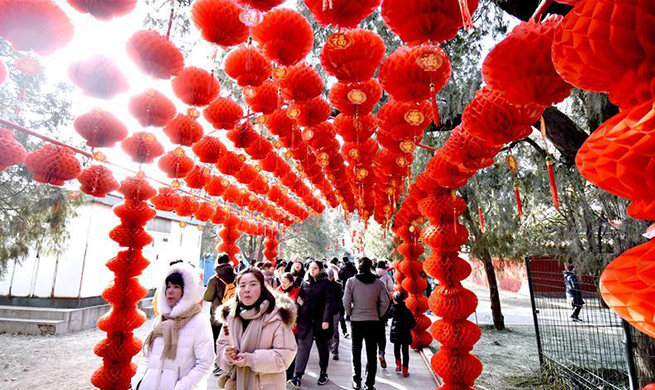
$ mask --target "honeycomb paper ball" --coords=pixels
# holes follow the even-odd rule
[[[124,195],[124,198],[128,200],[142,201],[146,201],[155,196],[157,192],[142,175],[137,174],[137,176],[125,178],[122,182],[119,192]]]
[[[192,106],[205,106],[218,96],[220,89],[220,85],[214,76],[205,70],[194,67],[186,67],[180,71],[172,81],[172,88],[176,96],[186,104]]]
[[[357,1],[345,0],[330,0],[327,7],[326,2],[322,0],[303,0],[303,1],[315,18],[319,25],[326,26],[331,25],[335,27],[354,28],[377,8],[379,7],[381,0],[361,0]]]
[[[96,108],[91,111],[76,118],[73,124],[76,132],[86,140],[87,146],[94,147],[111,147],[126,138],[128,134],[128,128],[112,113]]]
[[[156,210],[167,211],[174,211],[180,201],[180,196],[176,190],[172,188],[167,187],[163,187],[158,190],[158,194],[151,199],[151,201],[154,206]]]
[[[63,185],[65,181],[71,180],[77,178],[82,172],[81,166],[73,151],[69,148],[52,144],[47,144],[25,156],[25,165],[28,170],[32,172],[34,181],[59,186]]]
[[[113,175],[112,171],[103,165],[92,165],[83,171],[77,179],[81,185],[79,190],[91,196],[100,197],[104,197],[109,193],[119,189],[120,185]]]
[[[169,79],[178,74],[184,68],[184,57],[177,47],[167,38],[154,31],[148,30],[137,31],[126,43],[126,49],[129,56],[143,73],[158,79]]]
[[[158,157],[164,153],[164,148],[154,135],[149,132],[136,132],[122,141],[121,146],[124,152],[128,154],[131,157],[133,161],[140,163],[151,163]]]
[[[268,59],[263,56],[258,49],[253,46],[241,46],[228,54],[224,66],[225,73],[230,77],[236,81],[239,86],[244,87],[258,87],[271,76],[273,69]]]
[[[201,139],[204,133],[204,129],[194,116],[182,114],[177,114],[174,118],[167,122],[163,129],[164,132],[172,143],[184,146],[191,146]]]
[[[278,108],[279,99],[278,88],[272,81],[267,80],[257,87],[245,87],[243,90],[243,94],[244,100],[251,110],[266,115],[270,114]]]
[[[72,82],[81,89],[84,94],[93,97],[103,99],[112,99],[117,95],[129,91],[129,84],[127,79],[117,66],[114,61],[107,57],[96,55],[91,57],[71,63],[68,69],[68,73]]]
[[[210,104],[203,112],[204,118],[216,129],[227,129],[229,130],[234,128],[239,120],[243,118],[243,111],[239,105],[233,100],[229,98],[219,97],[210,103]]]
[[[193,3],[191,11],[191,19],[196,28],[200,30],[203,38],[209,42],[225,47],[234,46],[239,44],[245,42],[249,34],[249,29],[240,19],[243,9],[231,0],[198,0]]]
[[[22,163],[25,159],[27,152],[21,143],[15,140],[14,134],[11,130],[4,128],[0,128],[0,172],[11,166]]]
[[[105,21],[111,20],[115,17],[123,16],[133,11],[137,4],[137,0],[114,0],[109,2],[100,0],[67,0],[70,5],[78,11],[84,13],[88,13],[98,20]]]
[[[163,94],[153,89],[147,89],[144,93],[131,97],[129,103],[129,111],[137,120],[141,126],[146,127],[150,126],[159,127],[165,126],[176,114],[176,108],[174,103]]]
[[[305,101],[317,97],[322,93],[323,87],[323,82],[321,78],[315,70],[310,66],[302,63],[297,65],[285,68],[278,68],[275,75],[277,78],[283,97],[288,100],[299,101]]]
[[[384,57],[386,51],[386,47],[381,37],[372,31],[361,29],[357,29],[339,33],[335,33],[328,37],[321,53],[321,63],[326,72],[343,82],[361,82],[372,78],[377,68]]]
[[[260,45],[265,56],[269,59],[283,66],[288,66],[293,65],[304,59],[311,50],[314,42],[312,29],[310,24],[304,16],[295,10],[283,8],[281,8],[265,13],[262,21],[252,29],[252,35],[254,40]]]
[[[382,87],[376,79],[373,78],[362,82],[354,83],[349,83],[337,82],[331,89],[329,95],[329,100],[332,105],[343,114],[353,116],[357,114],[364,115],[371,112],[382,96]]]

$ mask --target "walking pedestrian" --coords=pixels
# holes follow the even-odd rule
[[[294,277],[294,282],[299,288],[305,276],[305,269],[303,263],[299,260],[295,260],[292,266],[291,271],[291,272]]]
[[[414,316],[404,303],[405,297],[402,291],[396,291],[393,295],[393,304],[390,310],[390,316],[392,320],[390,332],[390,340],[394,345],[394,354],[396,365],[396,372],[402,372],[402,376],[406,378],[409,376],[408,366],[409,362],[409,347],[412,342],[411,330],[416,324]],[[402,351],[402,360],[401,358]]]
[[[299,388],[306,368],[312,346],[315,342],[318,350],[320,371],[317,384],[322,386],[328,382],[329,342],[333,335],[333,314],[335,310],[334,292],[332,287],[327,280],[327,276],[320,261],[312,260],[309,265],[308,273],[302,283],[298,300],[299,305],[298,324],[298,351],[294,376],[289,382],[294,388]]]
[[[274,390],[285,389],[285,371],[295,356],[297,347],[292,328],[296,315],[296,307],[289,298],[281,294],[274,294],[267,286],[262,272],[254,268],[249,268],[240,273],[237,279],[237,293],[233,300],[220,307],[219,314],[228,331],[222,331],[217,343],[217,361],[219,366],[228,373],[219,377],[219,387],[236,390],[249,390],[253,389]]]
[[[339,278],[344,284],[348,282],[346,281],[357,274],[357,269],[353,263],[351,262],[349,258],[344,256],[343,259],[343,264],[340,269],[338,275],[339,273]]]
[[[275,278],[274,267],[273,262],[267,261],[263,263],[261,270],[264,275],[265,279],[265,281],[269,287],[270,287],[275,290],[278,286],[275,283],[274,276]]]
[[[365,383],[367,390],[375,390],[375,377],[377,369],[376,353],[380,326],[380,320],[387,311],[389,306],[389,295],[384,285],[374,273],[372,261],[366,257],[361,257],[358,262],[358,274],[347,281],[343,300],[346,316],[350,317],[351,323],[352,347],[353,389],[361,389],[361,352],[364,341],[366,345],[367,367],[367,375]]]
[[[200,284],[200,277],[196,270],[188,264],[181,262],[172,266],[168,271],[159,289],[158,310],[160,314],[154,321],[152,330],[143,343],[144,354],[139,363],[136,373],[132,379],[132,388],[140,390],[172,390],[181,389],[198,390],[205,386],[214,360],[214,353],[210,323],[201,314],[200,302],[203,296],[203,288]]]
[[[339,347],[340,341],[339,328],[339,324],[341,316],[344,315],[343,294],[343,287],[338,279],[336,279],[338,273],[332,269],[328,269],[327,273],[329,281],[333,289],[336,309],[333,315],[333,324],[334,334],[330,341],[330,350],[334,360],[339,360]]]
[[[564,281],[565,279],[566,294],[573,308],[572,315],[571,313],[570,318],[574,321],[583,321],[579,317],[580,312],[585,302],[582,297],[582,292],[580,288],[577,276],[575,272],[575,267],[572,263],[568,263],[565,270],[563,271]]]
[[[283,294],[289,297],[294,304],[296,304],[296,308],[298,309],[298,297],[300,292],[300,288],[294,284],[294,278],[291,274],[287,272],[282,275],[281,282],[278,291]],[[295,356],[292,362],[286,371],[286,379],[287,381],[294,377],[295,369],[295,364],[296,360]],[[293,325],[292,330],[297,343],[298,338],[297,334],[298,334],[297,324]]]
[[[387,336],[386,335],[386,328],[389,317],[387,313],[381,318],[378,342],[378,359],[379,359],[381,368],[387,368],[387,365],[385,357]],[[388,271],[387,263],[383,260],[380,260],[375,263],[376,267],[376,273],[385,286],[389,295],[390,300],[394,287],[394,283]]]

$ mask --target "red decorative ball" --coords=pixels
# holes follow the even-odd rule
[[[425,260],[423,266],[426,273],[446,285],[451,286],[467,278],[471,272],[471,267],[469,263],[459,257],[457,252],[451,252],[433,251],[432,256]],[[433,248],[437,250],[441,248]]]
[[[170,178],[181,178],[186,176],[194,167],[194,163],[192,159],[187,156],[181,147],[177,147],[177,148],[164,154],[158,161],[158,167]]]
[[[198,221],[205,222],[207,221],[214,215],[215,211],[213,206],[208,202],[200,202],[199,207],[194,214],[194,218],[198,220]]]
[[[441,319],[433,323],[431,327],[431,331],[435,339],[444,347],[462,349],[469,352],[481,337],[481,330],[477,325],[467,320],[455,321],[445,320]]]
[[[129,360],[140,352],[143,346],[141,341],[138,338],[134,337],[132,332],[112,332],[104,339],[95,346],[94,353],[98,356],[114,361],[125,360]]]
[[[169,79],[174,76],[178,75],[184,66],[184,57],[177,47],[167,38],[152,30],[141,30],[132,35],[126,45],[126,50],[129,56],[143,73],[158,79]]]
[[[104,390],[118,390],[130,388],[130,379],[136,374],[137,368],[136,364],[130,362],[129,360],[124,362],[116,362],[106,359],[101,367],[92,374],[91,382],[94,386]],[[144,316],[144,323],[145,321],[145,314]]]
[[[408,2],[404,0],[383,0],[381,12],[385,24],[406,43],[413,45],[427,43],[441,43],[453,39],[463,25],[462,4],[466,6],[470,15],[474,13],[478,5],[478,0],[434,0],[419,0]]]
[[[192,116],[183,114],[179,114],[167,123],[163,129],[164,132],[169,138],[172,143],[185,146],[190,146],[201,139],[204,132],[201,124]]]
[[[345,142],[363,142],[372,136],[377,129],[378,123],[377,118],[371,114],[366,115],[358,118],[356,117],[339,114],[334,121],[334,125],[337,131],[342,137]]]
[[[445,52],[437,46],[427,45],[422,45],[413,47],[401,46],[382,63],[379,71],[378,78],[384,89],[398,101],[420,101],[430,99],[435,93],[443,88],[451,75],[451,67],[450,62]]]
[[[220,139],[217,137],[205,135],[198,141],[194,143],[192,147],[192,151],[198,156],[200,161],[204,163],[214,163],[218,162],[220,158],[227,150],[227,149]]]
[[[285,8],[281,8],[265,13],[262,21],[252,29],[252,37],[261,46],[264,53],[267,58],[283,66],[290,66],[295,64],[304,59],[311,50],[314,42],[312,29],[310,24],[304,16],[297,11]]]
[[[81,135],[86,140],[86,144],[91,147],[113,147],[116,143],[121,141],[127,137],[128,133],[128,129],[116,116],[109,112],[96,108],[91,111],[76,118],[73,125],[77,133]]]
[[[143,256],[140,249],[129,249],[125,251],[121,251],[113,258],[109,260],[106,264],[109,269],[116,274],[126,277],[134,277],[140,275],[144,269],[151,263]]]
[[[431,358],[431,364],[436,374],[447,384],[455,384],[467,386],[473,386],[476,378],[482,373],[482,364],[478,358],[468,353],[448,348],[442,348]]]
[[[243,90],[244,101],[248,104],[252,111],[268,115],[275,111],[278,107],[279,99],[278,87],[272,81],[266,80],[258,87],[245,87]]]
[[[372,31],[361,29],[347,31],[343,33],[335,33],[328,37],[321,53],[321,63],[326,72],[343,82],[361,82],[372,78],[385,55],[386,47],[381,37]]]
[[[285,68],[277,68],[275,76],[281,89],[282,95],[286,100],[301,101],[309,100],[320,95],[323,89],[323,82],[321,78],[315,70],[310,66],[303,63],[297,65]]]
[[[107,21],[117,17],[123,16],[131,12],[135,9],[138,0],[115,0],[111,1],[93,0],[67,0],[70,5],[81,13],[88,13],[98,20]]]
[[[119,189],[120,185],[116,179],[114,178],[111,170],[102,165],[92,165],[83,171],[77,179],[81,183],[80,191],[81,191],[92,196],[103,197],[109,193]]]
[[[83,60],[72,62],[68,69],[68,73],[72,82],[81,89],[84,94],[93,97],[104,99],[110,99],[121,93],[126,93],[129,89],[129,84],[126,78],[113,61],[107,57],[96,55]]]
[[[363,82],[349,83],[337,82],[331,89],[329,95],[329,100],[332,105],[343,114],[353,116],[357,114],[364,115],[371,112],[382,96],[382,87],[376,79],[373,78]]]
[[[331,25],[335,27],[352,28],[357,27],[359,23],[372,13],[380,6],[381,0],[362,0],[358,1],[344,0],[331,0],[327,3],[323,0],[302,0],[315,17],[318,23],[323,26]]]
[[[433,120],[433,114],[430,102],[426,100],[418,102],[403,102],[392,100],[381,107],[377,116],[382,130],[394,141],[400,141],[408,139],[412,141],[422,136],[424,130]],[[394,146],[399,147],[401,143],[395,142]],[[404,150],[408,153],[412,150]]]
[[[200,31],[204,39],[212,43],[225,47],[234,46],[239,44],[245,42],[249,34],[249,29],[240,19],[243,9],[236,4],[231,0],[198,0],[193,3],[191,14],[191,19],[194,24]]]
[[[229,176],[234,176],[241,168],[243,163],[243,159],[238,156],[235,152],[227,151],[222,154],[220,159],[216,166],[219,170],[222,173]]]
[[[220,89],[220,85],[213,75],[206,71],[195,67],[185,67],[172,81],[172,85],[173,91],[177,97],[185,103],[192,106],[205,106],[218,96]]]
[[[212,175],[205,186],[205,190],[209,196],[222,196],[230,182],[226,179],[216,175]]]
[[[181,217],[194,215],[193,214],[197,211],[200,206],[199,202],[195,198],[194,196],[181,196],[180,201],[175,210],[176,214]]]
[[[203,112],[204,118],[216,129],[233,129],[236,125],[238,121],[242,119],[243,115],[243,111],[239,105],[233,100],[229,98],[217,97]]]
[[[148,289],[139,284],[138,278],[126,278],[121,275],[116,277],[103,292],[101,296],[114,307],[122,308],[135,307],[137,303],[147,295]]]
[[[500,93],[510,102],[521,105],[535,104],[547,106],[563,101],[569,94],[572,87],[561,78],[556,72],[552,61],[551,50],[555,30],[560,26],[562,17],[558,15],[551,15],[539,23],[533,20],[523,22],[514,28],[510,34],[493,48],[484,61],[482,68],[482,75],[488,87]]]
[[[165,152],[163,147],[152,133],[146,132],[137,132],[122,141],[121,146],[124,152],[128,154],[132,159],[134,161],[140,163],[152,163],[154,159],[160,156]]]
[[[156,127],[162,127],[175,116],[176,110],[175,104],[163,94],[153,89],[148,89],[143,93],[132,97],[129,101],[129,111],[143,127],[153,126]]]
[[[214,214],[211,218],[210,220],[212,224],[220,225],[221,224],[225,221],[226,215],[225,207],[217,207],[215,210]]]
[[[262,55],[258,49],[250,45],[246,45],[238,48],[231,52],[225,60],[224,69],[226,74],[237,82],[239,86],[244,87],[248,86],[257,87],[261,85],[266,80],[271,76],[273,69],[269,61]]]
[[[9,42],[15,51],[33,51],[41,55],[48,55],[68,44],[74,34],[74,27],[65,12],[51,0],[6,0],[0,2],[0,36]]]
[[[140,327],[146,320],[146,315],[142,311],[135,308],[113,308],[109,312],[101,317],[98,321],[98,328],[106,332],[130,332],[135,329]],[[130,376],[130,378],[135,374],[133,372]]]
[[[315,126],[327,120],[331,113],[331,109],[327,101],[323,97],[319,96],[307,101],[295,104],[291,109],[292,110],[295,108],[298,112],[296,119],[297,123],[302,126],[309,127]]]
[[[163,187],[158,190],[158,194],[151,199],[151,201],[154,206],[156,210],[167,211],[172,211],[176,208],[180,201],[180,197],[175,189],[167,187]]]
[[[436,315],[445,319],[461,320],[465,319],[474,312],[478,302],[477,296],[472,291],[468,290],[460,285],[456,285],[451,287],[439,285],[435,290],[429,299],[429,304],[430,308]]]
[[[14,134],[11,130],[4,128],[0,128],[0,171],[4,170],[8,167],[22,163],[25,159],[27,152],[21,143],[15,140]]]
[[[113,209],[114,214],[121,220],[121,225],[125,227],[140,227],[145,226],[147,222],[156,216],[156,211],[143,201],[126,199],[124,203],[114,206]]]
[[[210,176],[211,172],[210,168],[199,165],[195,165],[191,171],[187,174],[184,180],[189,188],[200,189],[204,187],[208,180]]]
[[[124,195],[124,198],[128,200],[145,201],[149,200],[157,194],[157,192],[148,182],[145,178],[138,174],[137,176],[125,178],[122,182],[119,192]]]
[[[25,167],[33,173],[33,179],[38,182],[59,186],[63,185],[65,181],[71,180],[76,178],[80,175],[82,170],[79,161],[76,159],[75,154],[72,150],[66,147],[51,144],[47,144],[28,154],[25,159]]]
[[[117,242],[120,247],[142,248],[152,243],[153,239],[142,227],[127,227],[120,225],[110,231],[109,236],[113,241]]]

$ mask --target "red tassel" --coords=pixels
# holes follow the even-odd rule
[[[462,15],[463,27],[465,30],[472,29],[473,27],[472,16],[469,9],[468,2],[467,0],[459,0],[459,4],[461,13]]]
[[[550,187],[553,203],[555,209],[559,210],[559,202],[557,188],[556,179],[552,162],[550,155],[546,159],[547,168]]]
[[[515,183],[514,186],[514,190],[517,206],[518,215],[519,219],[522,218],[523,214],[523,209],[520,195],[518,187]]]
[[[482,207],[480,206],[479,205],[478,210],[480,226],[481,231],[484,232],[485,227],[484,223],[484,219],[482,211]]]
[[[433,117],[433,122],[436,127],[439,124],[440,120],[438,109],[436,101],[436,93],[434,83],[430,83],[431,100],[431,105]]]
[[[166,36],[167,39],[170,40],[170,36],[172,25],[174,14],[174,1],[171,0],[171,9],[169,19]]]

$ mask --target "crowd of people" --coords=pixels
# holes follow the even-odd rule
[[[329,359],[340,360],[340,337],[351,338],[352,372],[352,388],[374,390],[377,367],[386,368],[385,353],[387,337],[386,327],[391,319],[390,340],[394,346],[395,368],[401,377],[409,376],[409,346],[412,341],[411,330],[415,325],[414,317],[405,305],[403,292],[394,290],[394,281],[387,262],[360,257],[355,264],[347,257],[328,261],[308,258],[303,261],[260,262],[238,271],[233,268],[227,255],[222,255],[217,259],[216,274],[207,281],[204,291],[197,272],[191,265],[180,262],[170,268],[159,290],[157,308],[160,315],[155,319],[152,331],[144,343],[144,352],[131,387],[137,390],[197,390],[213,369],[220,388],[228,390],[267,389],[301,388],[308,361],[314,347],[318,353],[320,371],[317,381],[318,386],[328,384]],[[200,316],[200,302],[203,298],[210,306],[210,321]],[[362,348],[366,354],[365,370],[362,374]]]

